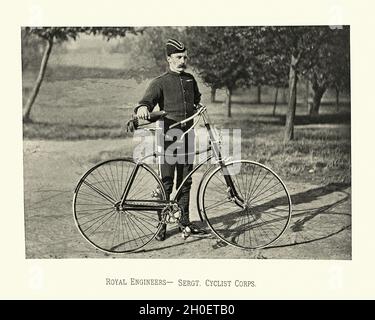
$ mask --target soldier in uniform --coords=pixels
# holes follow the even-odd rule
[[[160,109],[166,111],[168,115],[163,121],[164,137],[168,137],[168,130],[170,125],[185,119],[193,115],[195,111],[195,106],[200,102],[201,94],[199,91],[197,83],[193,76],[185,71],[187,64],[187,51],[183,43],[174,39],[169,39],[166,44],[166,56],[169,67],[167,72],[152,80],[145,93],[135,109],[138,118],[143,119],[148,119],[150,111],[151,113],[157,104]],[[168,201],[173,190],[174,178],[176,172],[176,190],[187,175],[193,169],[193,157],[189,156],[181,157],[168,155],[167,150],[178,138],[174,133],[175,140],[164,139],[163,144],[164,155],[161,159],[160,168],[162,180]],[[205,232],[197,226],[191,223],[189,217],[189,206],[190,192],[192,180],[191,176],[185,183],[177,200],[181,209],[181,221],[182,228],[189,227],[191,234],[200,234]],[[194,151],[194,139],[193,130],[184,136],[183,143],[184,148],[181,149],[188,153]],[[166,226],[165,224],[156,237],[160,242],[166,238]],[[181,133],[187,131],[193,123],[189,121],[190,122],[177,126]]]

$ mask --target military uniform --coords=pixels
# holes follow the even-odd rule
[[[159,105],[160,110],[165,110],[168,114],[164,122],[164,137],[167,132],[171,124],[178,122],[187,118],[194,114],[196,104],[200,102],[201,93],[199,91],[196,80],[191,74],[184,72],[179,73],[169,70],[169,71],[151,81],[143,97],[139,102],[138,106],[135,110],[141,106],[146,106],[151,113],[155,106]],[[176,183],[176,190],[179,186],[187,175],[193,169],[192,157],[184,157],[184,161],[179,160],[180,156],[176,161],[171,160],[170,155],[165,155],[161,160],[160,168],[162,181],[166,191],[168,200],[173,189],[174,173],[177,172]],[[189,225],[189,197],[192,181],[191,176],[185,183],[177,200],[182,210],[181,224],[185,225]],[[185,153],[191,153],[194,149],[194,142],[193,135],[189,131],[189,138],[186,134],[184,144],[185,148]],[[184,131],[188,130],[193,123],[191,121],[185,125],[176,127]],[[173,142],[165,138],[163,147],[165,152]]]

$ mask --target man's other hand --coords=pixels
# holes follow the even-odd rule
[[[136,113],[138,118],[141,119],[147,120],[151,117],[150,116],[147,106],[142,106],[137,109],[137,113]]]

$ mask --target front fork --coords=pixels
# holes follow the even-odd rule
[[[244,207],[246,200],[241,197],[237,191],[233,181],[232,177],[225,166],[222,166],[223,173],[224,177],[227,187],[227,191],[228,199],[232,201],[237,205],[242,208]]]

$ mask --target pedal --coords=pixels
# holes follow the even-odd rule
[[[191,235],[191,230],[189,226],[188,226],[184,227],[184,228],[181,233],[181,235],[184,241],[185,240]]]
[[[168,222],[173,223],[177,223],[179,221],[180,217],[180,213],[181,212],[177,211],[173,213],[169,213],[168,218],[169,216]]]

